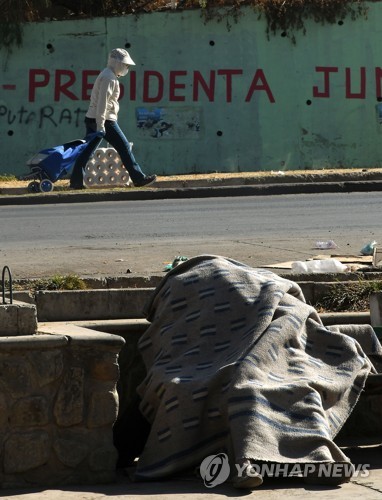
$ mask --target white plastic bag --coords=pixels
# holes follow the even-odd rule
[[[342,264],[339,260],[332,258],[328,259],[317,260],[307,261],[298,261],[292,262],[292,272],[301,273],[325,273],[344,272],[348,271],[348,267],[344,264]]]
[[[315,248],[320,249],[335,249],[337,248],[337,244],[332,240],[327,240],[329,241],[316,241],[315,246]]]

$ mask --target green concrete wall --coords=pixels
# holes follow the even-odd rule
[[[168,175],[193,172],[222,172],[357,167],[381,167],[381,120],[378,111],[378,97],[382,95],[382,62],[381,58],[382,4],[370,2],[368,19],[346,20],[342,23],[323,26],[312,21],[307,23],[307,35],[298,34],[296,45],[281,34],[267,38],[265,20],[260,20],[250,8],[243,9],[243,16],[228,29],[224,22],[203,22],[198,11],[171,11],[146,15],[76,21],[55,21],[26,25],[24,32],[24,42],[21,48],[13,48],[12,53],[1,52],[0,87],[0,134],[1,140],[0,173],[22,173],[27,171],[26,160],[41,149],[84,136],[83,122],[93,81],[105,64],[109,48],[127,47],[137,64],[131,74],[120,81],[124,84],[119,121],[129,140],[133,141],[136,156],[145,171]]]

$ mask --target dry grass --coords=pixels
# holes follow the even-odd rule
[[[205,22],[210,20],[225,21],[228,30],[233,22],[237,22],[240,17],[242,6],[249,5],[255,9],[259,16],[265,18],[267,36],[280,32],[295,43],[295,33],[299,31],[306,33],[305,20],[310,19],[322,24],[339,22],[348,17],[354,19],[360,16],[366,16],[367,12],[366,0],[129,0],[0,0],[0,8],[2,15],[2,22],[0,22],[0,47],[5,47],[10,50],[13,45],[21,46],[23,37],[23,23],[57,19],[70,19],[118,16],[130,14],[136,15],[175,8],[180,9],[200,9]]]
[[[238,178],[266,178],[268,177],[273,178],[287,175],[292,177],[297,176],[316,176],[318,177],[327,174],[333,173],[341,175],[342,174],[348,174],[352,173],[359,174],[363,174],[367,171],[378,172],[382,173],[382,169],[360,169],[328,169],[306,170],[266,171],[242,172],[221,172],[205,173],[185,174],[175,175],[163,177],[159,177],[158,180],[188,180],[198,179],[203,180]]]
[[[43,20],[47,9],[53,8],[62,13],[66,11],[69,17],[78,16],[84,17],[101,16],[108,16],[157,11],[171,9],[174,4],[171,0],[83,0],[0,0],[0,7],[5,19],[15,20],[17,18],[21,21],[34,21]],[[238,9],[245,5],[251,5],[267,16],[272,16],[275,22],[292,12],[296,12],[305,17],[314,16],[318,21],[322,14],[329,20],[340,13],[341,15],[350,7],[355,9],[364,4],[364,0],[175,0],[176,7],[183,9],[212,9],[218,7],[227,7],[231,10]]]

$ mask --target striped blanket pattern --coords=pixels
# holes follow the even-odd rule
[[[381,355],[380,346],[371,327],[360,325],[331,328],[323,326],[315,309],[306,304],[299,285],[267,270],[255,269],[234,260],[214,255],[201,255],[184,262],[168,273],[156,290],[147,309],[147,316],[151,324],[140,340],[139,347],[148,374],[137,390],[141,398],[140,410],[153,426],[136,470],[136,478],[141,480],[164,477],[199,465],[206,456],[225,451],[233,464],[244,458],[281,463],[321,463],[350,461],[333,441],[355,405],[369,373],[374,369],[367,353]]]

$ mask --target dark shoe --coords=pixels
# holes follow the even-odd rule
[[[155,174],[154,175],[146,176],[143,179],[136,182],[134,184],[135,187],[139,187],[148,186],[152,184],[156,181],[157,177]]]
[[[73,190],[80,190],[85,189],[85,186],[83,185],[70,185],[69,188]]]
[[[239,489],[247,489],[252,490],[259,486],[263,483],[263,479],[261,475],[256,471],[255,472],[254,468],[249,465],[243,471],[241,476],[235,476],[233,479],[233,487]]]

